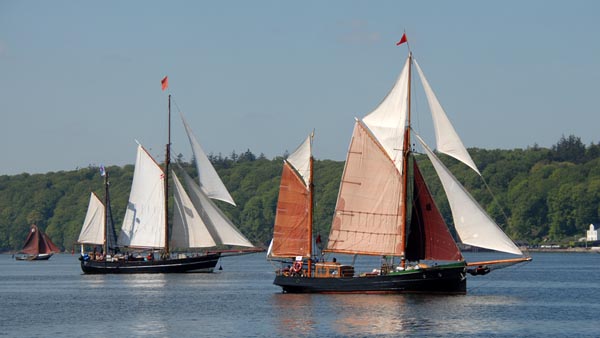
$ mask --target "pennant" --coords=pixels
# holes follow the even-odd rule
[[[161,81],[161,86],[163,91],[167,89],[168,87],[168,76],[165,76]]]
[[[407,38],[406,34],[404,33],[399,42],[396,43],[397,47],[398,46],[408,41]]]

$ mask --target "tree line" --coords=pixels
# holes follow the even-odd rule
[[[590,224],[600,220],[600,144],[584,145],[577,136],[562,137],[552,148],[531,147],[510,150],[470,148],[469,152],[481,171],[483,179],[460,162],[442,155],[443,161],[511,238],[533,244],[548,242],[557,243],[574,240],[584,235]],[[48,234],[59,247],[69,251],[74,247],[85,216],[90,193],[94,192],[99,196],[104,196],[103,181],[96,166],[76,170],[34,174],[0,175],[0,251],[14,251],[20,249],[27,235],[30,224],[35,223]],[[268,159],[262,154],[257,156],[248,150],[239,154],[233,152],[227,156],[210,154],[209,158],[237,203],[237,207],[215,201],[254,245],[266,246],[271,239],[283,159],[286,155]],[[316,160],[314,166],[314,231],[325,238],[329,232],[344,163],[340,161]],[[110,190],[113,215],[118,230],[125,211],[134,169],[133,165],[107,167],[110,177]],[[424,154],[416,156],[438,206],[448,224],[452,227],[451,213],[440,184]],[[182,162],[181,166],[194,177],[195,171],[193,163]]]

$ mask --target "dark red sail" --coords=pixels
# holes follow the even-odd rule
[[[428,189],[415,160],[414,167],[414,182],[412,215],[408,235],[406,251],[406,258],[410,261],[417,261],[422,259],[456,261],[464,260],[441,215]]]
[[[23,248],[20,252],[32,255],[56,253],[61,251],[50,239],[46,234],[42,233],[36,225],[31,225],[30,231]]]

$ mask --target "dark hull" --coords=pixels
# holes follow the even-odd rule
[[[216,253],[196,257],[192,257],[180,259],[157,260],[149,261],[130,261],[122,260],[115,262],[84,260],[81,261],[81,268],[84,273],[89,274],[128,274],[151,273],[174,273],[197,272],[212,272],[222,254]]]
[[[292,293],[427,293],[466,294],[466,278],[464,266],[431,268],[409,271],[395,274],[359,277],[317,278],[276,276],[274,284],[282,287],[283,292]]]
[[[16,256],[15,259],[17,260],[30,261],[34,261],[47,260],[54,254],[52,253],[48,254],[28,255],[24,255]]]

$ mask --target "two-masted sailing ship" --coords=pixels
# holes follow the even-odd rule
[[[88,209],[78,242],[82,244],[81,267],[84,273],[157,273],[212,272],[221,255],[233,255],[260,251],[245,237],[211,199],[216,199],[235,205],[234,201],[213,167],[182,114],[181,118],[191,145],[198,173],[197,182],[184,171],[180,169],[187,191],[170,164],[171,97],[169,94],[169,131],[164,167],[160,166],[142,145],[138,144],[133,180],[126,211],[118,239],[115,234],[110,209],[108,174],[104,172],[105,182],[105,200],[104,204],[93,192],[90,198]],[[83,252],[83,245],[101,246],[103,248],[91,254]],[[169,192],[175,197],[172,213],[168,206]],[[254,249],[222,250],[222,246],[253,248]],[[169,177],[172,177],[173,187],[169,188]]]
[[[332,224],[324,252],[351,255],[353,264],[344,264],[313,253],[312,211],[313,207],[312,159],[310,138],[284,161],[272,243],[269,258],[285,262],[276,271],[274,284],[291,293],[389,293],[412,292],[435,293],[466,293],[466,274],[485,274],[495,267],[506,266],[529,260],[456,179],[438,157],[414,131],[411,124],[411,84],[412,68],[416,68],[424,88],[435,126],[437,151],[455,157],[480,175],[477,168],[439,103],[417,62],[410,51],[405,65],[394,86],[377,108],[361,119],[356,119],[342,177]],[[456,231],[463,244],[511,254],[512,258],[481,262],[467,262],[458,247],[436,204],[421,172],[420,163],[426,156],[418,156],[411,146],[414,136],[422,146],[444,188],[451,210]],[[354,259],[359,255],[376,256],[382,260],[374,269],[361,273],[355,271]]]
[[[15,257],[16,260],[26,260],[30,261],[35,260],[47,260],[55,253],[61,252],[60,250],[50,239],[47,235],[39,229],[37,225],[31,224],[30,230],[23,247]]]

